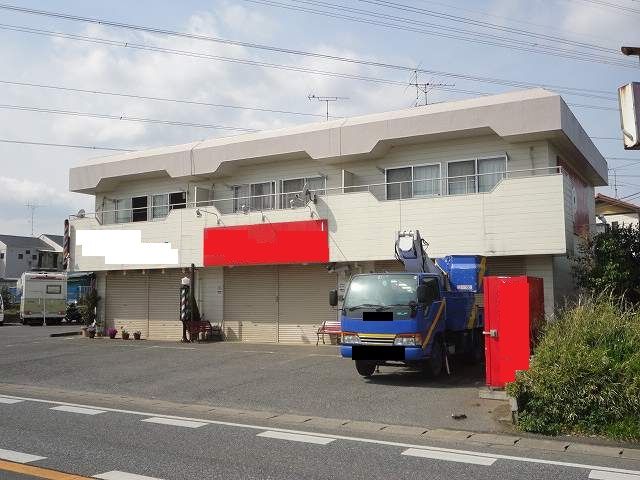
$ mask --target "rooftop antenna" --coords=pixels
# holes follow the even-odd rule
[[[421,105],[428,106],[428,93],[435,88],[440,87],[455,87],[455,84],[435,83],[431,82],[421,83],[419,82],[418,71],[414,70],[410,79],[409,86],[413,86],[416,90],[416,95],[415,106],[421,106],[420,99],[421,94],[423,95],[424,103]]]
[[[329,102],[336,102],[342,100],[349,100],[349,97],[329,96],[318,96],[314,94],[309,94],[308,97],[309,101],[316,100],[320,102],[325,102],[326,106],[326,120],[329,121]]]
[[[37,204],[29,202],[25,204],[26,207],[30,209],[31,221],[31,236],[34,236],[34,218],[35,210],[42,206]]]

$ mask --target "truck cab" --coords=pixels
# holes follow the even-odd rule
[[[475,301],[484,269],[482,257],[449,257],[436,264],[426,257],[419,232],[404,235],[406,249],[398,248],[403,242],[397,241],[396,248],[400,261],[409,257],[405,264],[406,272],[385,272],[353,275],[346,290],[340,310],[342,338],[340,350],[342,357],[354,359],[357,372],[364,377],[372,376],[378,365],[392,365],[422,368],[429,376],[437,376],[448,367],[448,355],[462,353],[478,358],[483,355],[483,311]],[[330,292],[330,304],[336,306],[340,303],[336,290]],[[464,279],[466,283],[462,285],[459,279]],[[411,236],[411,244],[405,240]]]

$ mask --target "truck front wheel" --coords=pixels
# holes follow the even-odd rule
[[[434,342],[432,350],[431,358],[428,359],[425,365],[425,371],[426,375],[430,378],[435,378],[441,375],[443,370],[444,360],[444,348],[442,340],[438,337]]]
[[[370,377],[374,374],[376,367],[376,363],[371,361],[356,360],[355,363],[356,369],[359,374],[364,377]]]

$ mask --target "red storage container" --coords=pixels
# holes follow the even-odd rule
[[[486,384],[492,388],[503,388],[505,384],[514,381],[516,371],[528,369],[533,343],[544,316],[544,300],[543,279],[525,276],[511,277],[489,277],[484,278],[485,347],[486,369]]]

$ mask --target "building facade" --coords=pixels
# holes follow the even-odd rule
[[[315,332],[323,321],[337,318],[328,302],[329,289],[343,289],[352,273],[401,269],[394,257],[394,242],[398,230],[418,230],[429,243],[428,253],[435,258],[453,254],[486,255],[487,274],[532,275],[544,278],[547,312],[573,292],[567,255],[573,253],[575,240],[594,219],[594,187],[607,183],[607,164],[560,96],[538,89],[219,139],[104,158],[70,171],[70,190],[95,196],[95,212],[70,217],[71,270],[96,272],[101,315],[107,325],[142,331],[145,337],[179,339],[178,298],[180,279],[192,263],[197,268],[196,296],[205,319],[222,323],[227,339],[268,342],[315,343]]]
[[[44,234],[39,237],[0,235],[0,284],[14,287],[23,272],[38,269],[57,271],[62,271],[62,236]]]

